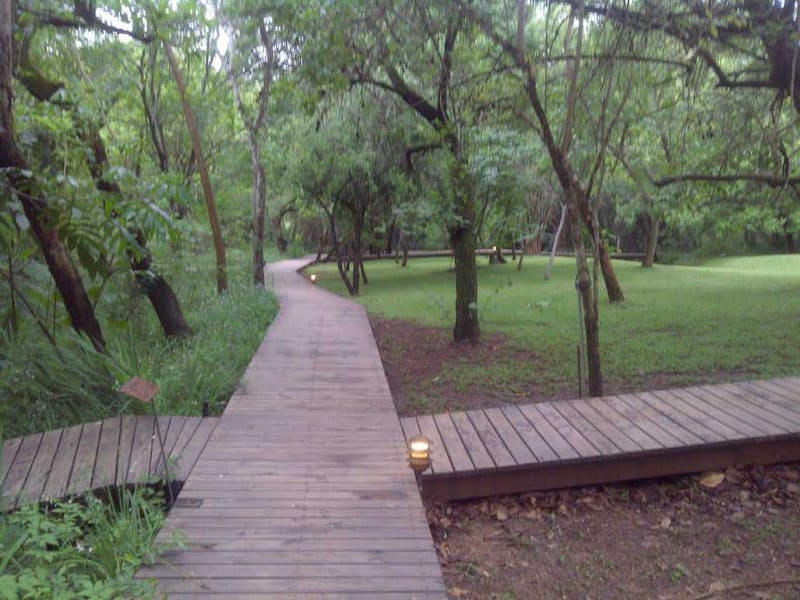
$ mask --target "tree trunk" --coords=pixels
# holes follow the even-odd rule
[[[166,337],[171,338],[184,338],[192,336],[192,330],[183,314],[178,300],[173,290],[163,277],[150,271],[151,265],[150,254],[145,252],[144,257],[141,261],[131,260],[131,268],[134,269],[135,278],[141,289],[145,292],[155,311]]]
[[[282,223],[282,213],[279,213],[278,215],[272,218],[272,223],[273,229],[276,239],[276,245],[280,253],[285,253],[288,248],[288,242],[283,234]],[[320,242],[320,248],[322,248],[322,242]]]
[[[580,224],[574,223],[577,271],[577,286],[581,301],[585,331],[589,390],[589,395],[594,397],[603,396],[599,337],[599,317],[596,307],[588,262],[581,234]]]
[[[223,294],[228,288],[226,270],[226,263],[225,248],[217,213],[216,205],[206,163],[202,150],[202,146],[194,112],[188,100],[185,83],[183,77],[171,46],[165,39],[163,45],[174,77],[178,88],[184,114],[192,141],[194,158],[200,175],[215,247],[217,269],[216,276],[218,293]]]
[[[553,239],[549,261],[545,273],[545,280],[551,279],[552,269],[565,222],[567,213],[567,208],[566,204],[562,204],[561,209],[561,215],[557,229]]]
[[[352,277],[353,295],[358,295],[360,291],[360,276],[361,264],[360,266],[361,254],[358,240],[354,241],[351,249],[352,261]]]
[[[521,271],[522,266],[524,257],[525,255],[525,249],[524,244],[520,250],[519,260],[517,264],[517,271]]]
[[[601,236],[599,237],[598,246],[598,251],[602,273],[608,297],[610,302],[619,302],[624,301],[624,295],[613,267],[608,249]]]
[[[327,213],[329,218],[331,237],[336,258],[337,268],[341,278],[350,296],[356,295],[355,294],[353,286],[344,268],[339,243],[336,232],[334,213],[332,211]]]
[[[792,254],[796,253],[796,246],[794,236],[792,232],[786,232],[784,235],[785,237],[787,253]]]
[[[393,220],[390,224],[387,230],[386,240],[385,245],[385,251],[387,255],[391,255],[393,248],[393,240],[396,227],[396,221]]]
[[[253,281],[256,286],[265,287],[264,265],[264,231],[266,208],[266,191],[265,170],[260,158],[260,145],[255,136],[251,135],[250,140],[252,166],[254,178],[252,197],[253,213]]]
[[[647,230],[646,231],[645,250],[642,263],[642,267],[648,268],[654,265],[660,226],[660,220],[647,212],[646,217]]]
[[[136,240],[143,256],[137,260],[131,253],[129,264],[137,282],[148,297],[158,318],[166,337],[190,337],[193,332],[185,318],[176,295],[169,284],[163,277],[152,272],[152,257],[147,246],[147,241],[142,230],[137,227],[128,230]],[[93,154],[89,161],[89,169],[98,190],[113,194],[121,195],[122,191],[115,182],[104,180],[103,177],[109,165],[109,161],[103,140],[97,130],[78,123],[80,138],[91,147]]]
[[[450,241],[454,252],[456,285],[456,321],[453,333],[454,341],[461,341],[468,340],[476,343],[480,336],[477,299],[477,268],[475,258],[474,236],[471,228],[463,227],[450,232]]]
[[[324,250],[324,245],[326,240],[326,236],[324,234],[319,237],[319,241],[317,254],[314,263],[318,263],[321,261]]]

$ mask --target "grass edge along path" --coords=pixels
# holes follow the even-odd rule
[[[711,381],[777,377],[796,374],[800,365],[800,356],[794,343],[800,331],[800,255],[711,259],[700,266],[662,266],[644,269],[637,263],[617,261],[615,265],[627,298],[623,304],[609,305],[601,288],[600,329],[604,378],[613,384],[623,382],[628,389],[683,385]],[[543,281],[545,257],[526,257],[522,270],[517,272],[515,263],[490,266],[479,256],[479,312],[484,340],[493,334],[502,334],[517,348],[534,352],[533,360],[482,365],[451,360],[438,376],[465,390],[492,380],[498,387],[535,380],[545,394],[569,388],[569,394],[577,396],[575,359],[578,334],[573,262],[565,257],[557,260],[551,281]],[[367,264],[370,285],[362,286],[362,294],[357,299],[373,315],[447,329],[452,326],[454,277],[450,258],[412,260],[405,270],[389,260]],[[313,265],[307,272],[319,273],[319,285],[340,294],[345,292],[333,265]]]

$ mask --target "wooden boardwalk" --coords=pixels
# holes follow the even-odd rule
[[[406,437],[422,434],[432,440],[432,469],[422,476],[423,493],[434,498],[456,499],[626,480],[699,471],[745,463],[769,463],[800,460],[800,377],[693,387],[581,400],[550,402],[401,419]]]
[[[164,466],[153,416],[122,416],[8,440],[3,443],[0,477],[3,510],[13,509],[25,502],[47,501],[115,486],[136,485],[162,476]],[[181,417],[159,417],[159,422],[171,481],[184,481],[207,442],[217,423],[217,418]]]
[[[424,600],[446,598],[443,580],[414,476],[407,463],[405,442],[364,308],[314,287],[295,272],[305,261],[285,261],[272,268],[282,308],[247,370],[240,389],[234,394],[171,512],[161,538],[166,541],[176,529],[186,537],[188,548],[164,554],[156,565],[140,570],[139,577],[158,577],[160,590],[173,598],[340,598]]]

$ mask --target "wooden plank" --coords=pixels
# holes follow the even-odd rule
[[[231,578],[260,580],[281,579],[301,580],[307,578],[330,578],[336,580],[351,577],[367,578],[376,574],[375,565],[333,563],[323,560],[311,566],[307,563],[295,564],[217,564],[209,563],[196,566],[183,565],[179,568],[166,565],[156,565],[146,569],[147,576],[163,579],[190,577],[202,580],[227,577]],[[382,564],[380,570],[380,576],[389,579],[401,577],[412,577],[426,578],[435,577],[441,571],[438,564]],[[336,588],[336,582],[331,582],[327,592]]]
[[[781,399],[786,407],[800,411],[800,391],[793,391],[777,384],[775,380],[759,380],[755,381],[745,382],[749,385],[762,390],[768,393],[770,398],[774,398],[776,396]]]
[[[42,493],[42,499],[57,499],[66,496],[70,477],[75,460],[75,456],[79,444],[82,427],[78,425],[63,429],[51,468],[50,474],[47,480]]]
[[[91,490],[91,483],[95,465],[101,429],[101,421],[89,423],[83,423],[80,440],[76,452],[67,490],[67,495],[81,494]]]
[[[417,550],[367,550],[356,548],[333,550],[318,550],[314,549],[302,550],[287,550],[265,553],[246,550],[216,550],[190,549],[186,551],[168,551],[160,555],[166,563],[180,560],[181,565],[232,565],[265,564],[272,565],[321,564],[323,561],[328,564],[372,565],[389,564],[406,564],[415,565],[420,564],[420,556]]]
[[[502,411],[498,408],[490,408],[483,411],[513,457],[516,464],[525,464],[538,462],[536,457],[521,437]]]
[[[759,405],[770,411],[781,415],[785,422],[788,422],[796,426],[800,425],[800,406],[790,392],[783,391],[782,388],[771,388],[748,383],[732,384],[723,388],[744,400],[750,399],[749,403],[752,403],[752,396],[755,395],[759,400]]]
[[[41,433],[27,435],[23,437],[13,462],[8,470],[3,487],[3,491],[6,507],[13,507],[17,505],[19,495],[27,479],[31,466],[35,460],[42,437]]]
[[[22,441],[23,437],[19,437],[3,441],[2,448],[2,469],[0,472],[0,490],[4,488],[5,480],[9,470],[16,456]]]
[[[464,445],[448,413],[433,416],[433,418],[439,432],[440,436],[444,443],[454,471],[458,472],[474,470],[474,466]]]
[[[714,431],[707,428],[704,424],[697,421],[676,408],[670,403],[663,400],[652,393],[646,392],[634,395],[639,399],[650,406],[653,410],[660,413],[675,424],[673,426],[677,425],[699,437],[705,443],[718,443],[726,440],[726,437]]]
[[[415,415],[410,417],[404,417],[400,419],[401,426],[405,439],[409,440],[413,437],[420,435],[420,431]]]
[[[401,592],[412,598],[419,592],[440,592],[445,599],[441,576],[427,578],[405,577],[381,578],[378,574],[376,577],[338,578],[334,577],[316,578],[309,576],[297,579],[287,578],[263,579],[233,578],[214,578],[202,580],[203,593],[219,593],[229,596],[238,593],[258,594],[277,593],[291,591],[295,598],[307,598],[308,593],[338,593],[347,597],[356,592],[367,593],[367,597],[380,598],[379,594],[386,592]],[[200,582],[190,577],[184,579],[176,578],[162,579],[159,583],[159,589],[171,598],[176,591],[195,589]]]
[[[492,424],[482,410],[474,410],[466,412],[469,419],[491,457],[497,467],[503,467],[512,466],[517,464],[513,457],[506,446],[504,440],[500,437]]]
[[[128,485],[133,484],[137,484],[145,482],[149,475],[149,467],[154,439],[154,425],[155,421],[154,417],[142,415],[136,417],[136,425],[133,438],[129,464],[127,470],[126,481]]]
[[[735,407],[720,408],[713,402],[706,399],[706,395],[701,392],[694,394],[689,393],[684,390],[674,389],[668,392],[672,395],[716,422],[718,431],[729,430],[729,439],[736,439],[746,437],[762,437],[768,432],[758,427],[752,416],[745,415],[743,421],[731,414],[735,411]]]
[[[615,403],[613,397],[604,397],[602,398],[590,398],[585,400],[586,404],[608,421],[612,423],[641,448],[646,451],[660,449],[665,446],[647,430],[659,428],[640,415],[636,414],[627,405]],[[623,407],[628,410],[624,412],[617,407]],[[674,442],[679,443],[673,438]]]
[[[434,473],[451,473],[455,470],[449,456],[446,446],[441,437],[435,422],[431,415],[416,416],[416,421],[419,427],[421,434],[428,438],[432,443],[431,451],[432,455],[432,464]]]
[[[57,429],[44,432],[35,458],[24,486],[20,494],[20,502],[38,502],[41,498],[47,480],[50,475],[56,452],[58,448],[63,429]]]
[[[528,407],[532,410],[538,411],[542,418],[546,419],[573,448],[583,457],[589,457],[601,455],[603,453],[592,445],[580,432],[573,424],[568,421],[555,409],[551,403],[540,403]]]
[[[518,406],[508,406],[501,409],[504,415],[509,421],[539,462],[547,462],[559,460],[559,456],[566,459],[579,456],[572,448],[545,420],[541,419],[539,424],[543,429],[542,433],[526,416]],[[552,443],[546,442],[545,435],[549,436]],[[538,419],[538,413],[534,413]]]
[[[150,454],[150,475],[157,475],[161,471],[160,467],[164,460],[161,455],[161,444],[163,441],[164,447],[164,455],[169,461],[169,444],[167,439],[172,421],[172,417],[158,417],[158,426],[153,434],[157,435],[153,441],[153,450]],[[161,438],[158,437],[160,431]]]
[[[577,402],[562,402],[554,403],[554,407],[568,420],[581,431],[582,435],[604,454],[615,454],[626,451],[635,452],[641,450],[638,446],[594,411],[586,405]],[[587,415],[595,415],[591,422],[578,407],[583,408]]]
[[[185,481],[212,434],[217,424],[217,419],[203,419],[199,424],[192,437],[185,446],[177,460],[177,465],[174,474],[170,473],[173,480],[181,481]]]
[[[669,475],[699,472],[711,469],[719,469],[738,464],[770,464],[778,462],[794,461],[800,459],[800,436],[788,436],[766,440],[751,441],[746,439],[720,444],[708,444],[690,445],[642,456],[633,461],[626,455],[600,457],[593,460],[581,460],[533,465],[523,470],[488,470],[475,475],[445,478],[422,476],[423,496],[447,500],[481,497],[486,495],[507,494],[631,480]]]
[[[798,426],[797,420],[797,416],[791,408],[786,408],[783,404],[770,401],[763,398],[759,398],[759,402],[753,402],[753,394],[747,390],[735,385],[715,385],[709,389],[717,395],[722,397],[729,402],[736,403],[740,406],[746,407],[750,410],[758,409],[764,418],[768,418],[768,414],[773,416],[769,420],[784,429],[793,430]],[[776,423],[775,418],[780,420]]]
[[[170,421],[170,425],[165,442],[165,447],[169,458],[174,452],[176,443],[183,429],[191,419],[184,416],[173,416]],[[159,467],[161,466],[159,462]]]
[[[456,412],[449,414],[466,449],[469,454],[470,458],[476,469],[485,469],[494,468],[495,464],[465,412]]]
[[[702,395],[706,402],[712,403],[720,409],[733,415],[741,421],[751,423],[763,435],[781,435],[789,432],[779,423],[780,419],[773,414],[750,402],[743,401],[729,393],[711,386],[688,388],[682,392],[696,396]]]
[[[773,384],[783,388],[790,392],[794,394],[800,393],[800,380],[797,378],[776,378],[770,380]]]
[[[120,435],[121,417],[106,418],[102,423],[97,454],[97,458],[90,489],[98,489],[116,485],[116,472],[118,461],[118,454],[120,447]]]
[[[116,469],[116,486],[124,486],[128,484],[128,473],[137,423],[137,417],[129,415],[121,416],[120,427],[120,436],[118,452],[118,461]]]
[[[702,444],[703,440],[681,425],[677,423],[664,414],[652,408],[650,404],[633,394],[627,394],[608,399],[610,403],[621,411],[626,407],[631,413],[626,411],[622,413],[631,418],[641,418],[647,419],[641,423],[648,428],[649,433],[663,443],[665,447],[687,445]],[[648,426],[647,422],[652,423],[655,427]]]
[[[175,473],[177,473],[177,468],[179,459],[189,441],[192,439],[198,427],[204,421],[201,419],[188,419],[178,437],[168,458],[169,464],[169,478],[175,481]],[[217,455],[221,458],[229,459],[219,449]],[[236,450],[234,454],[238,457],[244,456],[240,450]]]
[[[707,430],[712,432],[725,440],[733,440],[745,437],[741,432],[730,427],[717,418],[713,417],[708,414],[708,408],[702,409],[692,403],[687,402],[672,393],[672,390],[650,392],[655,396],[676,410],[692,419]]]

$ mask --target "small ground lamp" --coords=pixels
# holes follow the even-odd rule
[[[423,436],[414,436],[408,441],[409,457],[410,465],[413,470],[419,474],[428,469],[431,463],[430,453],[431,441]]]
[[[317,281],[317,275],[315,274],[311,274],[310,276],[310,280],[313,286]]]

